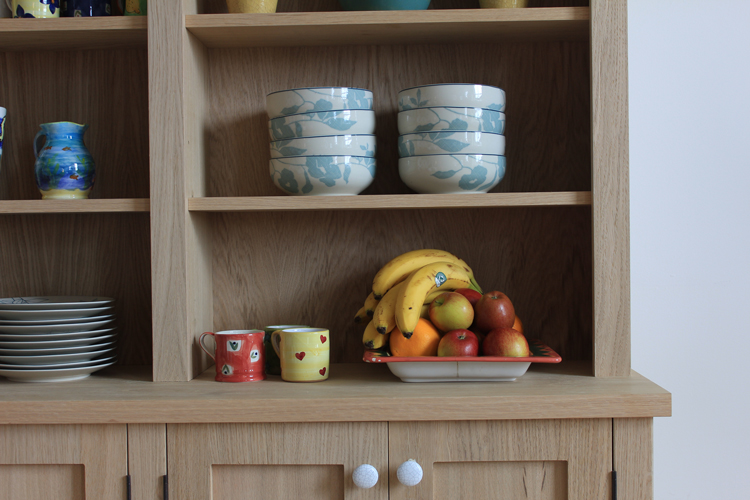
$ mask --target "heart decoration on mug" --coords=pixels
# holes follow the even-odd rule
[[[298,352],[300,353],[295,353],[295,357],[299,360],[301,361],[303,360],[305,356],[305,352]]]
[[[321,339],[321,343],[325,343],[327,339],[327,337],[323,335],[320,336]]]
[[[326,372],[326,367],[323,367],[319,372],[321,376],[324,376]]]

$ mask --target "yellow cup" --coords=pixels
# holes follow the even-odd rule
[[[277,6],[277,0],[227,0],[228,12],[231,13],[275,13]]]
[[[330,343],[329,330],[318,328],[291,328],[276,331],[271,334],[271,343],[280,360],[281,366],[281,378],[286,381],[295,382],[312,382],[326,380],[329,375]]]
[[[480,0],[480,8],[522,8],[527,7],[527,0]]]
[[[6,2],[11,10],[12,17],[17,18],[25,17],[30,18],[56,18],[60,17],[60,0],[50,0],[47,4],[43,3],[38,0],[2,0]]]

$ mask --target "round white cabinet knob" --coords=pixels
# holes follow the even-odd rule
[[[398,466],[397,473],[397,478],[404,486],[415,486],[421,482],[423,475],[423,471],[420,465],[414,459],[410,459]]]
[[[372,465],[364,464],[359,466],[353,471],[352,478],[354,483],[357,487],[367,489],[375,486],[379,477],[377,470]]]

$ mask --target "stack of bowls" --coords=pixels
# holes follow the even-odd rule
[[[114,318],[112,303],[113,299],[104,297],[54,296],[16,297],[0,299],[0,375],[14,381],[31,382],[53,382],[75,380],[87,377],[92,373],[115,363],[116,359],[115,349],[116,337],[113,326]]]
[[[376,171],[375,152],[375,121],[372,92],[364,89],[343,87],[318,87],[278,91],[267,95],[266,107],[269,118],[269,132],[271,143],[270,175],[277,187],[287,194],[296,195],[357,195],[372,183]]]
[[[502,89],[485,85],[463,84],[440,84],[415,87],[403,90],[398,94],[399,164],[399,174],[404,183],[418,193],[432,194],[485,193],[497,185],[505,174],[505,94]]]

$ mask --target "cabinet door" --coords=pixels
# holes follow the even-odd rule
[[[0,431],[0,500],[37,500],[45,498],[59,500],[123,500],[126,496],[127,454],[127,433],[125,425],[2,425]]]
[[[389,431],[390,500],[443,500],[463,498],[476,498],[484,500],[527,498],[537,500],[590,500],[610,498],[610,478],[612,454],[611,419],[594,420],[482,421],[391,423]],[[423,468],[423,479],[415,486],[404,486],[397,478],[398,466],[410,459],[414,460]]]
[[[185,500],[251,500],[255,499],[294,500],[386,500],[388,496],[388,460],[387,453],[388,423],[293,423],[289,424],[187,424],[167,425],[167,442],[170,498]],[[351,473],[361,464],[370,464],[377,469],[380,479],[373,488],[363,489],[354,486]]]

